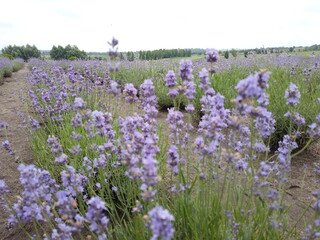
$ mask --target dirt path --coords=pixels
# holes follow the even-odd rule
[[[26,77],[28,72],[27,65],[23,69],[13,74],[11,78],[6,78],[4,84],[0,86],[0,120],[10,124],[10,128],[6,131],[2,128],[0,131],[0,145],[3,141],[8,140],[12,143],[12,147],[16,153],[16,156],[11,156],[2,148],[0,148],[0,179],[5,180],[10,190],[10,198],[15,201],[17,196],[21,190],[19,178],[19,173],[17,169],[19,164],[14,160],[18,156],[22,159],[24,163],[30,164],[32,161],[32,154],[29,143],[28,136],[23,128],[19,126],[22,122],[22,119],[18,116],[18,112],[24,112],[24,106],[19,98],[25,95],[27,83],[26,82]],[[0,240],[9,239],[25,239],[25,235],[18,229],[6,230],[7,217],[8,217],[3,208],[1,206],[0,211]]]

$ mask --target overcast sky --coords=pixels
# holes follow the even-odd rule
[[[50,50],[53,45],[77,45],[81,50],[105,52],[109,49],[107,42],[111,40],[113,36],[119,40],[119,51],[131,51],[179,48],[213,48],[220,49],[289,46],[309,46],[315,44],[320,44],[320,0],[222,0],[218,1],[210,0],[106,0],[1,0],[0,27],[0,49],[8,45],[16,45],[35,44],[39,50]]]

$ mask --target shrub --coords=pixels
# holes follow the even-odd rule
[[[0,56],[10,58],[8,59],[13,60],[14,58],[12,55],[8,54],[1,54]]]
[[[68,59],[69,60],[71,61],[78,60],[78,58],[73,56]]]

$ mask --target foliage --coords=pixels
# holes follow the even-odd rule
[[[127,51],[126,57],[127,55],[127,60],[131,62],[134,61],[135,57],[134,53],[130,51],[128,53]]]
[[[71,61],[78,60],[78,58],[73,56],[68,59],[69,60]]]
[[[72,57],[78,58],[79,59],[83,59],[87,58],[87,54],[82,50],[82,51],[78,49],[78,47],[74,45],[72,47],[69,43],[66,47],[63,47],[59,45],[57,47],[55,46],[54,45],[50,51],[50,55],[51,59],[57,60],[68,59]]]
[[[139,59],[142,60],[156,60],[166,58],[185,57],[190,57],[191,55],[191,49],[158,49],[160,50],[146,51],[139,51]]]
[[[10,59],[11,60],[15,59],[14,58],[12,55],[8,54],[1,54],[0,57],[6,57]]]
[[[235,57],[237,57],[237,50],[233,49],[230,51],[232,56]]]
[[[229,51],[228,50],[224,52],[224,56],[226,60],[227,59],[229,58]]]
[[[21,58],[25,60],[23,61],[27,61],[31,58],[39,58],[41,57],[41,53],[37,48],[35,45],[30,46],[32,45],[27,44],[26,46],[22,46],[10,45],[8,46],[3,48],[2,51],[3,54],[7,54],[11,55],[15,58]]]

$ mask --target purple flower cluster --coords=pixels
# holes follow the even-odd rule
[[[309,125],[309,130],[307,132],[311,137],[315,138],[320,137],[320,115],[319,113],[315,120],[315,122]]]
[[[306,123],[305,118],[298,113],[297,112],[293,113],[292,112],[288,112],[283,115],[288,118],[294,122],[299,126],[305,125]]]
[[[76,97],[74,103],[73,107],[75,108],[73,109],[83,109],[86,107],[86,103],[85,100],[84,102],[82,98],[78,97]]]
[[[124,88],[123,92],[125,96],[125,100],[130,103],[136,102],[137,100],[137,90],[132,83],[126,83],[124,87]]]
[[[33,165],[28,165],[20,164],[18,168],[21,175],[20,180],[23,190],[22,194],[17,203],[14,204],[12,208],[12,212],[9,219],[9,225],[16,224],[20,221],[25,222],[29,222],[33,220],[42,221],[47,221],[47,219],[53,217],[51,210],[51,206],[53,205],[53,194],[56,192],[57,186],[54,179],[52,179],[48,171],[38,169]]]
[[[14,156],[15,155],[15,151],[13,151],[11,146],[11,142],[7,140],[6,139],[3,143],[2,141],[2,148],[8,152],[11,156]]]
[[[293,141],[293,139],[288,135],[283,136],[283,140],[279,142],[279,146],[276,152],[277,156],[278,162],[275,167],[276,167],[278,171],[277,175],[278,175],[280,181],[283,183],[287,182],[287,173],[291,171],[291,152],[298,147],[297,143]]]
[[[295,106],[295,105],[299,104],[299,102],[301,95],[299,91],[297,86],[294,83],[290,82],[290,86],[288,90],[285,91],[285,95],[284,96],[287,100],[287,104],[291,106]]]
[[[153,80],[147,79],[140,85],[140,98],[142,103],[143,109],[148,117],[152,117],[150,118],[156,117],[158,111],[156,107],[157,103],[157,98],[154,90],[155,88],[152,81]]]
[[[193,79],[192,70],[192,68],[193,64],[191,60],[181,60],[180,63],[180,69],[179,67],[180,76],[181,80],[190,81]]]
[[[166,85],[167,87],[172,88],[176,86],[177,84],[177,80],[174,72],[175,71],[169,70],[167,74],[165,79]]]
[[[76,200],[72,197],[64,190],[56,191],[55,197],[56,196],[55,208],[60,217],[61,218],[55,218],[57,229],[53,229],[52,233],[51,235],[52,239],[70,239],[75,232],[79,232],[83,229],[84,225],[83,224],[85,219],[79,214],[78,205]]]
[[[207,49],[206,52],[206,61],[212,63],[214,63],[218,61],[219,59],[219,54],[217,50],[213,49]]]
[[[90,223],[89,228],[89,229],[97,234],[98,234],[98,239],[101,240],[107,239],[106,230],[108,226],[109,220],[105,214],[107,209],[104,202],[98,197],[93,197],[87,202],[88,204],[88,209],[86,215],[86,221]]]
[[[84,192],[84,188],[87,184],[89,180],[88,179],[87,177],[80,174],[76,172],[75,168],[67,165],[67,170],[62,171],[61,174],[62,185],[64,188],[67,194],[72,196],[74,197],[83,192]]]
[[[204,68],[199,72],[200,86],[201,91],[206,92],[210,86],[209,72],[208,72],[206,68]]]
[[[156,206],[148,212],[148,217],[149,221],[147,225],[152,231],[152,235],[151,240],[156,240],[160,239],[165,240],[169,240],[173,238],[174,236],[174,229],[172,223],[174,221],[174,217],[171,215],[169,211],[160,206]]]
[[[119,123],[123,139],[120,155],[124,165],[128,168],[126,174],[130,179],[135,180],[141,179],[142,183],[140,189],[143,191],[142,196],[145,201],[150,201],[156,193],[155,186],[158,180],[157,171],[157,161],[155,157],[159,149],[157,145],[158,136],[155,132],[157,127],[153,125],[154,119],[148,117],[148,115],[142,116],[136,115],[133,117],[127,117],[125,120],[121,119]]]

